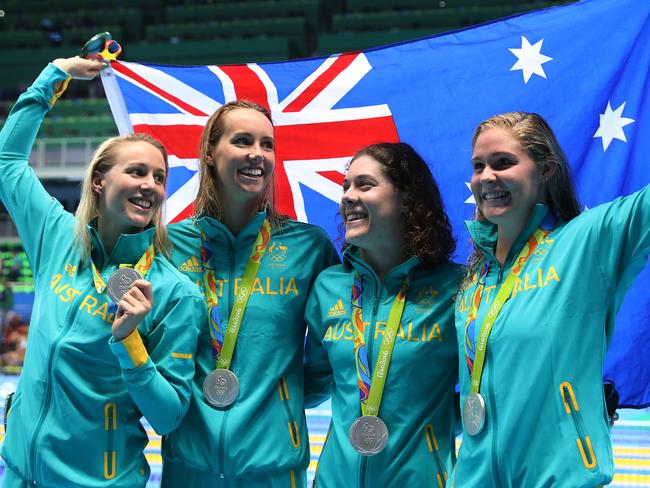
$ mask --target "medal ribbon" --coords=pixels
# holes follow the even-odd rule
[[[266,251],[271,235],[271,224],[266,218],[260,228],[250,255],[241,283],[236,292],[235,302],[228,321],[228,328],[224,331],[220,314],[215,274],[214,257],[205,234],[201,231],[201,246],[200,251],[203,270],[203,283],[209,312],[208,315],[213,353],[217,369],[229,369],[231,363],[238,334],[248,300],[252,292],[252,286],[256,277],[263,257]]]
[[[155,251],[152,243],[138,261],[134,267],[134,269],[140,273],[144,277],[145,277],[153,262],[155,255]],[[105,293],[106,285],[100,273],[91,259],[91,266],[93,274],[94,284],[96,291],[100,294]],[[120,264],[118,268],[131,267],[131,264]]]
[[[550,231],[538,228],[523,247],[508,275],[501,286],[485,317],[479,333],[478,341],[474,345],[474,324],[480,304],[485,281],[489,266],[489,262],[485,263],[478,276],[474,299],[465,326],[465,345],[466,359],[470,373],[470,391],[475,393],[479,391],[487,347],[488,339],[495,321],[503,306],[511,296],[517,278],[525,264],[538,246],[543,243]]]
[[[395,298],[390,310],[383,339],[381,343],[377,362],[371,381],[369,374],[369,366],[364,335],[365,326],[362,317],[362,284],[359,274],[355,273],[351,294],[352,310],[352,320],[355,336],[353,341],[358,384],[360,395],[362,415],[378,416],[379,409],[398,328],[403,312],[405,304],[405,298],[409,284],[409,276],[404,281],[401,289]]]

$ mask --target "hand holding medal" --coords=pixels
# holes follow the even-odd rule
[[[130,335],[137,326],[152,308],[153,302],[153,296],[151,283],[141,278],[133,279],[136,273],[139,277],[139,273],[131,268],[121,268],[110,277],[107,286],[107,290],[111,298],[118,307],[112,327],[112,334],[116,341],[121,340]],[[127,270],[133,271],[128,276],[123,272]]]

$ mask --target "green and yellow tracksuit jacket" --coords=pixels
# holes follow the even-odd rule
[[[164,434],[177,426],[187,410],[190,398],[190,383],[194,373],[194,355],[200,326],[206,315],[204,303],[195,286],[165,259],[157,254],[146,278],[153,283],[154,307],[133,333],[122,341],[110,343],[114,310],[107,295],[96,292],[90,259],[83,259],[77,245],[73,241],[75,218],[47,193],[28,164],[28,157],[38,129],[53,99],[52,84],[66,80],[65,72],[50,64],[18,100],[0,134],[0,197],[16,225],[34,274],[35,295],[24,366],[13,403],[8,415],[8,427],[2,450],[7,466],[27,483],[44,487],[145,487],[149,476],[149,468],[143,453],[148,438],[139,421],[143,414],[158,433]],[[152,242],[154,229],[120,237],[112,253],[107,256],[95,228],[88,226],[92,244],[92,259],[105,281],[120,264],[135,264]]]
[[[344,264],[327,269],[319,275],[310,295],[305,316],[309,326],[305,365],[307,406],[314,406],[324,400],[330,391],[332,396],[332,421],[318,464],[314,485],[320,488],[360,487],[443,487],[451,471],[455,455],[455,413],[454,390],[457,378],[457,346],[453,318],[454,300],[462,275],[461,267],[450,262],[430,268],[424,266],[414,257],[391,270],[382,282],[360,257],[357,249],[351,248],[344,254]],[[355,273],[359,273],[362,283],[362,319],[366,325],[364,333],[371,377],[374,370],[391,306],[407,275],[411,275],[405,306],[397,334],[379,412],[389,431],[387,446],[382,452],[371,457],[362,456],[353,449],[348,436],[350,426],[361,414],[360,399],[353,343],[355,333],[351,319],[351,289]]]
[[[261,476],[294,471],[292,479],[300,480],[309,462],[309,448],[303,401],[303,355],[306,327],[303,317],[306,300],[313,282],[321,270],[340,261],[337,254],[323,230],[310,224],[287,220],[273,227],[270,241],[253,285],[236,344],[231,369],[239,378],[240,392],[236,401],[229,409],[215,409],[204,401],[201,387],[205,378],[215,368],[208,322],[204,326],[199,340],[195,380],[192,385],[192,401],[189,412],[177,430],[165,437],[162,450],[165,466],[174,465],[173,469],[163,469],[163,486],[181,486],[184,470],[197,471],[221,479],[245,479],[248,475]],[[205,233],[215,257],[214,263],[221,319],[226,325],[255,240],[266,213],[259,213],[235,236],[218,221],[207,216],[170,225],[169,232],[175,248],[171,261],[202,288],[202,272],[200,248],[200,231]],[[175,479],[165,478],[172,472]]]
[[[615,316],[626,291],[645,264],[650,247],[650,190],[649,186],[637,193],[591,209],[568,222],[551,224],[552,231],[526,262],[518,277],[510,298],[501,309],[489,337],[480,391],[486,402],[487,415],[484,429],[477,436],[464,435],[455,472],[448,485],[458,487],[591,487],[608,484],[614,472],[610,430],[603,390],[603,362],[614,327]],[[476,320],[476,335],[499,288],[525,243],[539,226],[545,228],[550,216],[546,206],[537,204],[527,225],[513,246],[502,268],[493,256],[497,238],[496,226],[487,222],[471,221],[466,224],[477,247],[491,263]],[[463,347],[466,322],[476,287],[470,282],[457,302],[456,317],[460,366],[461,406],[469,390],[469,375]]]

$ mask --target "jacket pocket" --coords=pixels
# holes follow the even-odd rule
[[[287,423],[287,427],[292,446],[296,449],[300,449],[301,440],[297,422],[291,411],[290,405],[289,404],[290,396],[286,381],[282,376],[278,382],[278,390],[280,399],[285,408]]]
[[[116,474],[116,469],[117,465],[116,460],[117,454],[114,447],[115,445],[115,436],[117,429],[117,408],[116,404],[112,402],[109,402],[104,405],[104,426],[106,434],[106,449],[103,454],[103,475],[105,479],[113,479]]]
[[[584,424],[579,409],[579,405],[577,401],[571,384],[567,381],[560,384],[560,392],[566,413],[570,416],[576,432],[576,441],[578,449],[584,465],[587,469],[592,470],[597,467],[597,462],[589,435],[585,431]]]
[[[444,488],[447,480],[448,476],[445,470],[439,454],[439,447],[432,424],[426,424],[424,428],[424,432],[427,444],[427,448],[432,455],[434,459],[437,470],[436,478],[438,483],[439,488]]]

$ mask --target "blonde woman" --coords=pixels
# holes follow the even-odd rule
[[[88,168],[76,217],[65,211],[59,202],[49,196],[28,164],[28,157],[42,120],[72,78],[93,78],[103,66],[100,62],[76,58],[58,59],[47,66],[28,90],[19,97],[0,134],[0,196],[18,230],[35,277],[35,297],[24,367],[8,418],[7,431],[1,454],[7,465],[3,487],[145,487],[150,473],[143,451],[148,439],[139,421],[143,414],[158,433],[164,434],[177,426],[188,408],[198,328],[205,319],[205,306],[196,288],[164,258],[169,246],[161,217],[167,171],[167,155],[162,145],[146,135],[110,138],[100,146]]]

